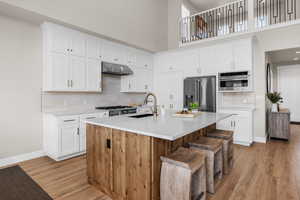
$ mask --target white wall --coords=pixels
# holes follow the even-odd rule
[[[46,17],[90,31],[117,40],[151,51],[158,51],[167,49],[167,23],[168,0],[93,0],[85,1],[63,0],[28,0],[24,1],[16,0],[1,0],[0,3],[2,2],[16,7],[28,10]]]
[[[280,92],[282,97],[283,97],[283,102],[281,106],[284,108],[288,108],[290,110],[291,114],[291,121],[296,122],[300,122],[300,100],[299,102],[300,96],[299,90],[300,80],[300,65],[298,64],[296,65],[292,65],[278,66],[278,92]]]
[[[42,149],[42,127],[41,104],[42,68],[42,52],[41,33],[39,26],[9,18],[0,16],[0,25],[1,29],[0,34],[0,89],[1,93],[0,100],[0,108],[1,112],[0,121],[0,159],[2,158],[25,153],[37,151]]]
[[[300,31],[300,25],[296,25],[284,28],[262,32],[256,34],[255,51],[254,49],[255,54],[254,56],[255,60],[254,64],[254,76],[256,99],[256,106],[257,108],[255,112],[254,119],[254,132],[256,137],[265,137],[266,123],[265,124],[266,117],[265,113],[266,105],[266,100],[265,96],[266,90],[266,63],[265,52],[290,48],[300,47],[300,39],[299,35]]]
[[[168,23],[168,49],[175,49],[179,47],[179,21],[181,17],[181,6],[182,0],[168,0],[168,17],[167,15]]]
[[[68,107],[77,108],[110,105],[136,103],[142,103],[145,95],[143,94],[126,94],[120,93],[120,77],[109,77],[107,76],[103,78],[103,92],[99,94],[87,93],[57,93],[45,94],[41,93],[42,83],[42,32],[39,25],[30,23],[13,18],[0,15],[0,89],[1,93],[0,100],[0,108],[1,112],[0,121],[0,159],[18,155],[42,150],[42,106],[44,110],[60,109]]]

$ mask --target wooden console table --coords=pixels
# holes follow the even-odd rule
[[[268,126],[269,124],[268,130],[269,138],[273,138],[289,140],[290,136],[290,111],[287,109],[282,109],[278,112],[269,112],[268,115]]]

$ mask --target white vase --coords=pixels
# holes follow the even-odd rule
[[[272,110],[270,111],[274,112],[278,112],[278,105],[276,104],[272,104]]]

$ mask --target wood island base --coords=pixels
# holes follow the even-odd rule
[[[95,125],[87,124],[87,168],[88,182],[109,196],[114,200],[160,200],[160,184],[161,156],[166,156],[175,151],[180,147],[184,146],[188,143],[198,139],[199,136],[203,136],[208,131],[215,130],[215,125],[204,128],[173,141],[166,140],[129,132],[104,127]]]

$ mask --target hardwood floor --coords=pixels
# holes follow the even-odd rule
[[[239,199],[244,200],[300,200],[300,125],[291,125],[291,139],[289,143],[282,141],[272,141],[267,144],[255,144],[250,148],[236,145],[235,150],[234,167],[229,175],[224,177],[222,182],[217,189],[216,195],[209,195],[208,199],[213,200],[235,200]],[[110,200],[105,195],[98,191],[87,183],[85,157],[81,157],[57,163],[45,157],[38,159],[27,161],[19,165],[51,196],[55,199],[62,200]]]

